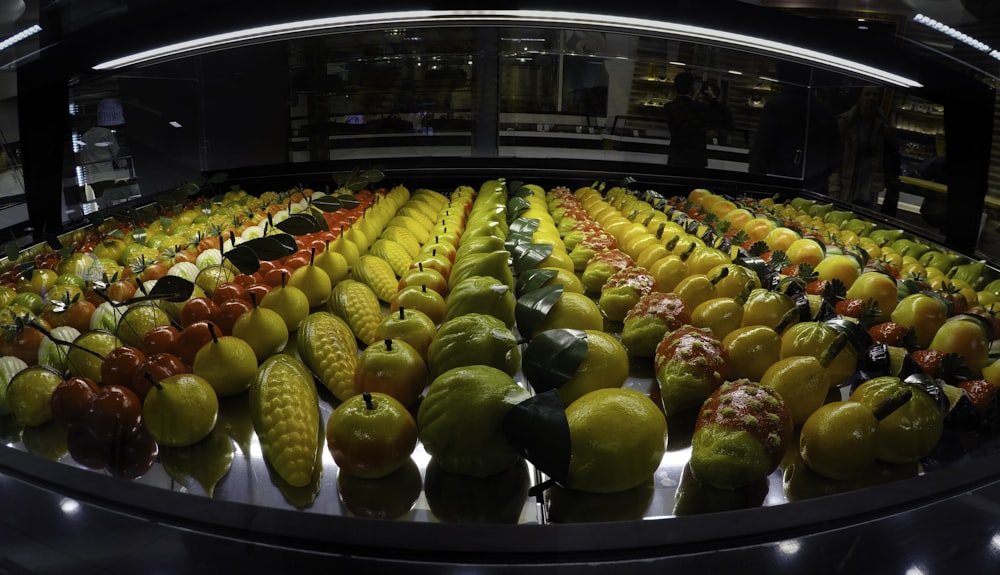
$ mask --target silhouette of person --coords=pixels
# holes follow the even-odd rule
[[[668,166],[703,168],[707,166],[707,109],[704,103],[697,101],[693,98],[694,88],[694,76],[688,72],[681,72],[674,77],[674,87],[677,95],[673,100],[665,105],[665,114],[670,133],[670,142],[667,161]]]
[[[761,112],[755,137],[750,150],[748,172],[755,174],[766,174],[802,178],[804,188],[826,193],[829,174],[835,168],[839,153],[839,141],[835,114],[817,98],[811,98],[806,85],[809,80],[809,69],[793,63],[779,62],[777,71],[780,81],[780,90],[767,100]]]
[[[832,174],[830,180],[830,191],[833,196],[864,207],[875,208],[880,192],[885,191],[881,211],[888,215],[894,215],[898,206],[899,194],[899,158],[895,131],[877,105],[882,94],[878,87],[866,87],[861,90],[857,103],[849,110],[838,116],[838,122],[842,153],[840,169]]]

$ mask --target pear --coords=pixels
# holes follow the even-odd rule
[[[335,285],[343,279],[347,277],[349,265],[347,259],[343,254],[331,249],[328,242],[325,250],[319,254],[315,256],[313,263],[327,273],[330,280],[331,286]]]
[[[245,341],[253,350],[258,362],[262,362],[267,358],[282,351],[288,343],[288,330],[284,320],[280,314],[274,310],[260,306],[256,301],[256,297],[251,294],[251,298],[254,303],[254,308],[240,316],[233,325],[232,335]]]
[[[286,328],[289,333],[296,331],[303,320],[308,316],[310,309],[309,300],[305,293],[297,287],[286,284],[286,279],[283,275],[281,286],[272,289],[261,301],[260,306],[277,312],[285,322]]]
[[[256,356],[253,348],[244,340],[234,336],[217,336],[213,323],[208,325],[212,340],[197,352],[192,367],[192,372],[206,380],[214,390],[218,398],[236,395],[249,389],[251,383],[257,372]]]
[[[299,288],[306,296],[310,308],[316,308],[326,303],[331,294],[332,284],[328,273],[315,264],[316,255],[313,247],[309,264],[300,267],[293,272],[288,280],[288,285]]]

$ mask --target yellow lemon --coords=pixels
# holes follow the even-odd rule
[[[626,348],[613,336],[600,330],[586,330],[587,340],[587,351],[583,360],[572,377],[557,389],[564,404],[568,405],[590,392],[599,389],[621,387],[627,380],[629,373],[629,360]]]
[[[597,303],[588,296],[581,293],[569,292],[564,291],[534,332],[539,333],[546,330],[560,328],[590,330],[603,330],[603,316]]]
[[[619,388],[604,388],[585,394],[567,407],[566,414],[571,440],[571,454],[566,487],[580,491],[598,493],[613,493],[627,490],[649,480],[658,467],[665,451],[667,432],[666,421],[661,411],[650,398],[635,390]]]

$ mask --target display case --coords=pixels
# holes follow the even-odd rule
[[[624,185],[652,202],[705,187],[733,198],[799,198],[853,210],[863,218],[975,256],[984,201],[993,91],[958,73],[917,60],[886,37],[832,34],[818,22],[735,2],[721,10],[685,3],[655,9],[639,2],[615,6],[614,18],[562,2],[531,10],[392,13],[383,2],[369,6],[376,19],[332,10],[318,2],[303,2],[279,18],[263,3],[209,2],[192,25],[180,8],[136,8],[57,37],[36,61],[24,66],[21,116],[30,217],[39,247],[49,230],[110,228],[146,209],[176,209],[191,198],[222,204],[230,185],[256,195],[307,188],[333,192],[358,170],[384,171],[384,184],[445,192],[495,179],[578,189],[599,182]],[[4,491],[12,501],[38,504],[54,532],[79,535],[73,524],[135,530],[151,551],[145,555],[120,546],[97,558],[35,530],[23,535],[39,547],[61,548],[59,561],[87,561],[98,571],[116,572],[132,566],[312,568],[336,561],[361,570],[532,572],[604,570],[644,572],[666,568],[707,568],[719,561],[776,568],[840,570],[966,568],[981,571],[997,565],[999,526],[992,511],[1000,490],[995,438],[959,436],[919,464],[879,468],[862,486],[814,485],[820,494],[788,495],[789,472],[771,473],[757,494],[739,493],[705,513],[676,513],[690,448],[693,412],[668,420],[669,446],[654,476],[634,489],[602,497],[544,488],[546,474],[528,462],[486,479],[471,479],[439,470],[421,445],[393,484],[373,484],[340,476],[328,450],[322,449],[317,475],[304,487],[285,486],[265,460],[242,396],[221,404],[217,441],[232,447],[222,476],[198,466],[212,457],[135,445],[125,458],[93,467],[61,430],[14,427],[0,452]],[[830,194],[829,182],[840,174],[842,152],[825,144],[866,87],[879,87],[878,112],[898,135],[902,196],[859,207]],[[729,113],[708,135],[705,168],[668,168],[671,134],[662,109],[679,96],[672,81],[684,71],[694,73],[699,101],[715,101]],[[323,18],[293,30],[126,63],[114,59],[176,42],[286,21]],[[786,100],[786,157],[779,167],[757,164],[769,105]],[[932,181],[923,161],[947,154],[949,179],[945,191],[914,180]],[[627,387],[655,395],[652,365],[634,362]],[[323,421],[340,402],[324,390],[320,395]],[[824,50],[864,66],[813,57]],[[698,37],[686,25],[730,33]],[[114,30],[116,43],[92,42]],[[759,37],[783,43],[752,46]],[[793,56],[789,45],[813,51]]]

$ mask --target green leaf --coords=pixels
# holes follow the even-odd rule
[[[274,226],[278,229],[292,235],[300,236],[320,231],[320,227],[312,216],[304,213],[298,213],[292,215],[283,221]]]
[[[512,221],[518,217],[520,213],[530,208],[532,204],[522,197],[514,197],[507,203],[508,214],[507,212],[508,221]]]
[[[152,289],[144,296],[140,299],[159,300],[178,303],[184,302],[191,298],[195,286],[191,281],[177,276],[165,275],[156,281]],[[131,299],[128,303],[134,303],[137,299]]]
[[[340,201],[342,206],[346,209],[352,209],[356,208],[360,205],[360,201],[356,197],[352,195],[345,195],[337,197]]]
[[[542,322],[549,312],[562,295],[564,286],[557,284],[525,293],[518,298],[515,310],[515,319],[519,332],[526,335],[531,335]]]
[[[377,166],[366,170],[360,175],[364,178],[370,183],[379,182],[385,178],[385,173],[383,168]]]
[[[172,219],[164,216],[159,219],[161,226],[165,229],[169,229],[170,226],[172,222]]]
[[[509,228],[509,234],[525,233],[530,236],[537,230],[540,224],[539,220],[535,218],[517,218],[510,223]]]
[[[214,174],[208,178],[207,182],[213,184],[220,184],[228,179],[228,174],[222,172]]]
[[[539,268],[541,269],[531,269],[519,275],[515,287],[515,295],[520,296],[526,293],[534,291],[543,287],[545,283],[558,275],[557,269]]]
[[[4,248],[7,259],[11,261],[16,261],[19,257],[20,253],[20,249],[17,243],[13,241],[6,243]]]
[[[512,189],[516,189],[516,191],[513,195],[516,197],[523,198],[529,197],[534,195],[534,192],[529,188],[524,186],[520,186],[517,188],[510,188]],[[519,184],[519,182],[512,182],[512,184]]]
[[[585,358],[588,347],[588,339],[585,331],[576,329],[551,329],[543,332],[532,338],[525,350],[522,359],[522,370],[528,382],[537,394],[559,387],[574,376]]]
[[[329,231],[329,227],[328,223],[326,219],[323,215],[324,211],[313,208],[311,204],[309,209],[308,214],[314,218],[321,231]]]
[[[139,228],[131,231],[131,237],[135,243],[144,244],[147,238],[147,231],[143,228]]]
[[[293,237],[289,236],[285,236],[279,235],[268,236],[247,241],[240,244],[236,247],[245,247],[254,253],[259,260],[273,261],[291,254],[297,251],[297,246]]]
[[[245,244],[250,242],[246,242],[227,251],[223,254],[223,258],[229,260],[242,273],[249,275],[257,272],[260,268],[260,260],[253,249],[249,248]]]
[[[535,243],[521,243],[516,245],[512,253],[515,272],[519,274],[533,268],[539,263],[547,258],[552,254],[554,247],[552,244]]]
[[[325,212],[335,212],[341,209],[344,205],[341,200],[341,196],[326,195],[312,200],[311,206]]]
[[[554,389],[531,397],[511,407],[505,415],[500,427],[510,445],[538,469],[556,481],[562,483],[567,482],[572,445],[564,407],[561,398]]]
[[[178,187],[177,190],[182,193],[189,197],[197,194],[202,190],[196,183],[192,182],[188,182]]]

